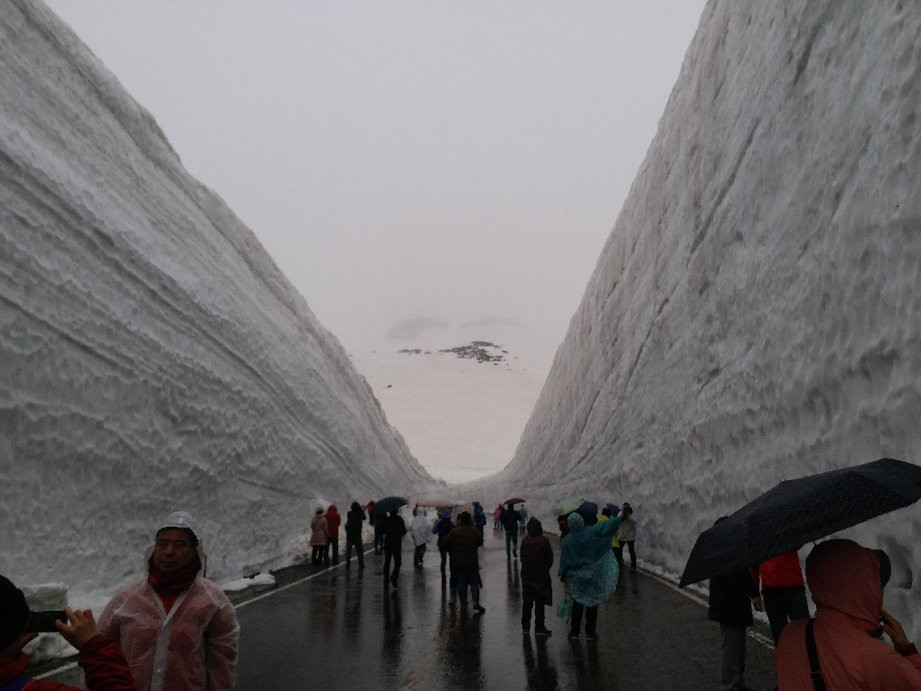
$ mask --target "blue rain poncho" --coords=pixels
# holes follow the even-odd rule
[[[569,532],[562,542],[561,555],[558,576],[569,585],[574,600],[586,607],[596,606],[607,600],[613,592],[619,576],[619,569],[611,549],[611,539],[618,529],[621,521],[619,516],[589,527],[585,527],[584,520],[578,513],[571,513],[567,520]]]

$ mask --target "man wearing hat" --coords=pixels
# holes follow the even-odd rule
[[[234,688],[239,629],[234,608],[219,586],[200,575],[202,546],[191,516],[184,512],[175,512],[166,518],[158,528],[146,578],[126,586],[107,605],[100,620],[100,630],[118,640],[129,663],[136,685],[143,691],[168,691],[174,689],[189,691],[217,691]]]
[[[78,663],[84,671],[87,688],[91,691],[124,691],[136,689],[129,669],[116,641],[109,637],[101,635],[90,610],[74,610],[65,607],[68,623],[54,622],[59,632],[79,652]],[[44,680],[31,680],[22,676],[29,664],[29,657],[22,652],[23,646],[36,637],[37,633],[27,633],[28,624],[31,613],[21,590],[6,578],[0,575],[0,687],[33,691],[57,691],[72,690],[78,688]]]

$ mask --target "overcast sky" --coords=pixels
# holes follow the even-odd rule
[[[195,0],[46,0],[157,120],[190,172],[215,190],[251,228],[321,320],[350,348],[375,343],[391,325],[411,317],[434,317],[454,324],[489,316],[518,319],[556,343],[561,340],[654,133],[705,4],[704,0],[607,0],[596,2],[414,2]]]

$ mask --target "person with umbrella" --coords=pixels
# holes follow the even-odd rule
[[[519,515],[511,503],[507,503],[500,515],[500,520],[503,526],[505,533],[505,540],[507,556],[507,560],[517,559],[518,535]]]
[[[784,627],[775,655],[779,689],[867,689],[875,691],[890,691],[900,689],[921,689],[921,658],[914,644],[908,640],[900,623],[883,608],[883,589],[891,576],[891,563],[885,552],[866,548],[850,540],[832,539],[818,544],[806,559],[806,581],[817,608],[814,620],[793,620]],[[880,633],[880,624],[893,643],[892,648],[876,638]],[[816,678],[822,685],[813,684]]]
[[[619,569],[610,548],[611,539],[621,524],[621,515],[587,527],[580,513],[574,512],[568,516],[568,533],[562,542],[558,576],[565,584],[572,598],[572,615],[569,638],[578,640],[583,613],[586,619],[585,631],[587,640],[595,640],[598,606],[609,598],[613,592],[619,576]]]
[[[382,523],[383,541],[383,550],[385,559],[383,574],[385,587],[388,579],[395,589],[398,585],[398,580],[401,563],[401,552],[403,536],[408,532],[404,521],[396,508],[390,508],[383,520],[378,519]],[[391,562],[393,566],[391,573]]]
[[[745,686],[744,675],[745,671],[747,627],[753,627],[752,600],[758,596],[758,590],[749,570],[743,568],[713,576],[710,580],[708,603],[708,618],[719,623],[722,638],[719,691],[744,691],[750,687]],[[728,518],[724,516],[716,520],[716,525]]]

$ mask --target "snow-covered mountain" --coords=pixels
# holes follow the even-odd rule
[[[357,370],[365,376],[387,414],[388,420],[400,430],[415,457],[435,476],[448,482],[459,483],[492,473],[504,467],[513,456],[523,428],[536,402],[553,354],[534,330],[511,319],[487,318],[456,324],[433,318],[414,318],[395,325],[374,348],[348,349]]]
[[[60,20],[38,1],[12,0],[0,4],[0,470],[1,572],[20,584],[59,580],[77,591],[113,587],[142,571],[144,551],[157,521],[173,509],[186,509],[201,517],[212,576],[233,574],[289,559],[318,501],[343,503],[393,493],[411,493],[434,482],[415,460],[336,339],[322,327],[252,234],[218,197],[188,174],[152,118]]]
[[[572,494],[598,501],[632,501],[640,525],[639,556],[679,574],[698,533],[780,480],[886,457],[921,463],[921,63],[918,58],[921,7],[911,3],[848,3],[808,0],[763,3],[713,2],[708,3],[651,148],[596,267],[511,464],[502,473],[467,488],[488,503],[512,489],[546,512],[553,500]],[[889,551],[894,563],[893,587],[887,588],[887,603],[920,637],[921,509],[917,506],[869,522],[847,534]]]

